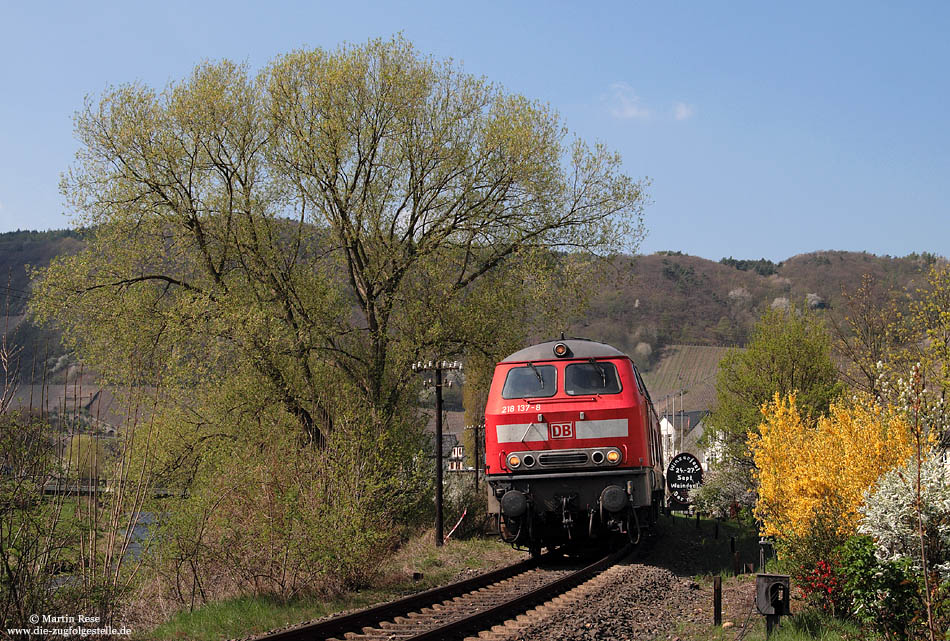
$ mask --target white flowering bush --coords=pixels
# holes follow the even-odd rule
[[[890,471],[883,475],[876,486],[867,496],[864,505],[859,509],[862,515],[858,528],[859,533],[870,535],[877,543],[879,559],[894,561],[908,559],[916,572],[921,571],[921,548],[916,505],[917,462],[913,459],[904,466]],[[942,455],[932,452],[920,462],[921,498],[920,513],[929,567],[939,572],[942,581],[950,580],[950,473]]]
[[[726,518],[732,516],[734,509],[751,507],[754,503],[755,495],[749,469],[734,460],[727,460],[713,465],[700,487],[692,489],[689,494],[693,506],[700,512],[716,518]]]

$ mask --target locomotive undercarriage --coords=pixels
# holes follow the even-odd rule
[[[490,490],[489,496],[490,510],[498,515],[500,535],[507,543],[528,549],[534,554],[539,554],[542,547],[582,545],[588,542],[616,539],[638,543],[644,531],[655,525],[663,492],[654,490],[653,473],[649,468],[594,473],[528,474],[489,480]]]

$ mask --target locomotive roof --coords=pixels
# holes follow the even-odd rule
[[[609,345],[591,340],[575,338],[548,341],[530,346],[516,352],[505,358],[500,362],[525,362],[598,358],[614,358],[619,357],[628,358],[626,354]],[[570,350],[570,354],[560,359],[554,355],[554,346],[559,343],[566,344]]]

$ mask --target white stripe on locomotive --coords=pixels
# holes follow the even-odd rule
[[[548,440],[548,428],[547,423],[532,423],[528,424],[516,424],[500,425],[496,426],[497,442],[500,443],[536,442]]]
[[[629,435],[628,418],[584,421],[575,421],[574,426],[574,438],[579,439],[591,439],[625,437]],[[496,426],[497,443],[537,442],[549,440],[548,423],[531,423],[529,424],[512,424]]]
[[[589,439],[619,437],[626,437],[629,435],[628,426],[628,419],[625,418],[621,419],[614,419],[583,421],[575,421],[575,439]]]

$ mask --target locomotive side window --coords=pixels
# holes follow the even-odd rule
[[[575,363],[567,365],[565,372],[565,390],[568,395],[608,394],[618,394],[622,390],[615,365],[610,362],[595,362]]]
[[[508,372],[502,392],[502,398],[508,399],[553,397],[557,390],[557,377],[556,368],[551,365],[544,365],[536,366],[530,364],[526,366],[513,368]]]

